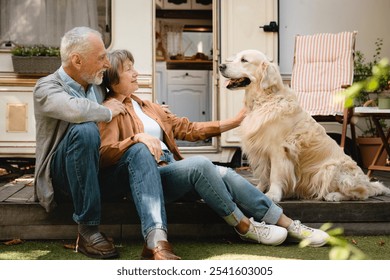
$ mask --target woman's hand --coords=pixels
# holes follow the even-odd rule
[[[148,134],[144,133],[137,133],[133,138],[134,141],[143,143],[147,146],[151,153],[154,157],[157,162],[159,162],[162,154],[161,144],[159,139]]]
[[[236,116],[230,119],[220,121],[220,128],[221,132],[224,132],[235,128],[239,126],[242,121],[245,117],[247,113],[247,109],[245,107],[241,109]]]
[[[236,121],[239,123],[243,122],[242,121],[245,117],[247,113],[247,111],[246,107],[243,107],[238,113],[235,117]]]

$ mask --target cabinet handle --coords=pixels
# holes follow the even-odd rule
[[[185,76],[189,76],[189,73],[185,73]]]
[[[205,115],[206,114],[205,111],[202,111],[202,115]]]
[[[168,3],[172,3],[178,5],[187,3],[187,0],[168,0]]]

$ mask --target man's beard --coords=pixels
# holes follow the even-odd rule
[[[97,72],[95,75],[83,74],[82,77],[88,84],[93,84],[100,85],[102,83],[103,79],[103,75],[100,75],[100,72]]]

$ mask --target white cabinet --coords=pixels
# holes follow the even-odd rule
[[[207,10],[212,9],[212,0],[191,0],[191,9],[196,10]]]
[[[167,104],[173,113],[181,117],[187,117],[192,121],[204,121],[209,120],[209,116],[210,116],[208,104],[209,96],[209,79],[207,70],[167,70]]]
[[[17,86],[3,85],[0,78],[0,157],[13,157],[21,155],[23,157],[34,157],[35,153],[35,123],[33,99],[33,88],[34,84],[27,86]]]
[[[165,9],[188,10],[211,10],[212,8],[212,0],[163,0],[163,3],[162,8]]]
[[[156,63],[155,76],[155,84],[156,82],[155,89],[155,100],[160,104],[167,104],[167,98],[168,100],[167,93],[167,76],[166,63],[165,61],[161,61]]]
[[[187,9],[185,10],[191,9],[191,0],[163,0],[163,8],[166,9]]]

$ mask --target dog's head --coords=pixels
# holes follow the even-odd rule
[[[264,90],[281,83],[281,78],[277,66],[270,61],[265,54],[256,50],[244,50],[232,57],[227,59],[226,62],[220,65],[219,68],[221,75],[228,79],[228,83],[226,87],[229,89],[242,89],[255,84],[260,86],[260,88]]]

